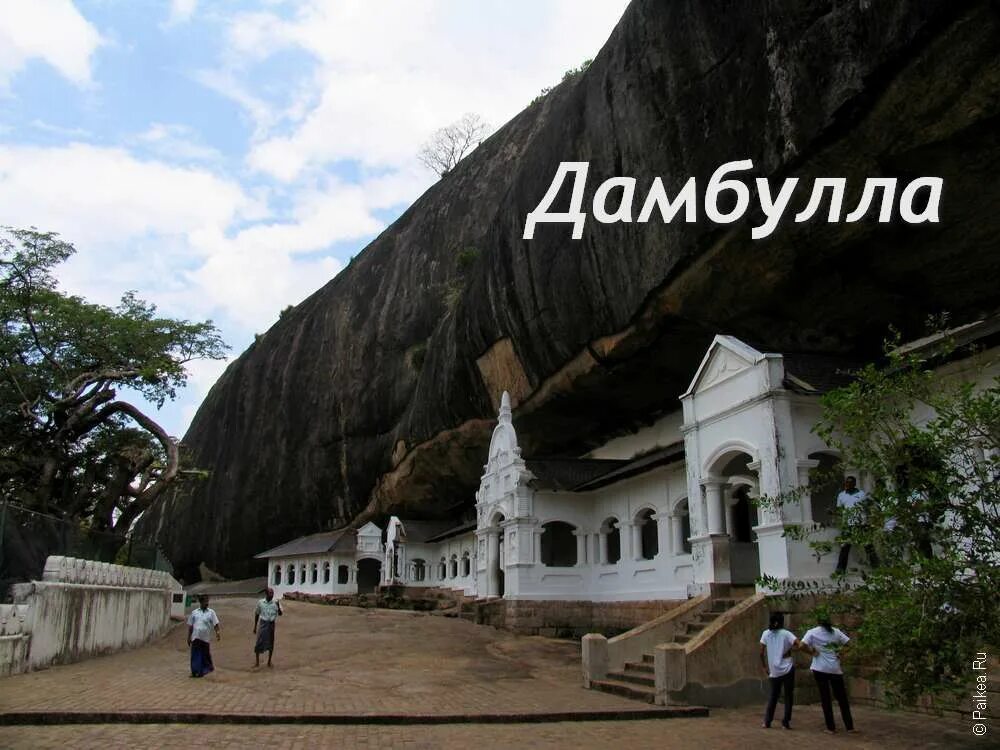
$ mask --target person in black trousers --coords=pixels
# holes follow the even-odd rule
[[[762,728],[770,728],[774,715],[779,697],[784,691],[784,715],[781,723],[783,728],[791,729],[790,723],[792,714],[795,671],[791,651],[801,645],[794,634],[784,628],[784,618],[782,613],[772,613],[769,619],[769,626],[761,635],[760,661],[763,669],[768,676],[770,685],[770,694],[763,721]]]
[[[811,670],[819,690],[827,733],[835,733],[836,729],[833,713],[831,693],[838,703],[845,728],[849,733],[855,731],[838,652],[838,650],[850,641],[849,637],[838,628],[832,626],[827,615],[820,613],[818,626],[811,629],[804,635],[802,642],[806,651],[813,654]]]

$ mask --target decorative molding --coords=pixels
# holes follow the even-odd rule
[[[48,556],[41,581],[51,583],[121,587],[126,588],[173,589],[173,577],[166,572],[61,556]]]

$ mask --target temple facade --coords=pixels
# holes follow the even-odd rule
[[[845,363],[826,358],[761,352],[731,336],[716,336],[680,399],[680,408],[632,434],[614,438],[586,455],[573,458],[527,458],[522,456],[509,396],[504,392],[475,501],[475,517],[450,521],[400,520],[400,532],[388,557],[382,528],[370,523],[358,530],[310,535],[257,556],[269,560],[269,579],[277,592],[348,593],[371,591],[380,583],[441,587],[479,599],[536,602],[676,602],[709,591],[713,584],[754,585],[762,573],[779,580],[826,581],[835,568],[836,555],[817,558],[808,543],[784,536],[788,524],[811,527],[813,540],[836,537],[832,513],[840,483],[836,479],[809,493],[811,470],[834,477],[854,472],[812,431],[821,414],[820,395],[846,382]],[[993,363],[985,368],[954,361],[941,368],[942,376],[971,377],[985,384],[998,376],[996,343],[976,359]],[[794,491],[796,501],[778,504],[765,501]],[[995,338],[996,320],[975,334]]]

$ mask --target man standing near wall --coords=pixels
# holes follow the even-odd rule
[[[255,611],[253,632],[257,635],[255,647],[255,669],[259,667],[260,654],[264,651],[268,652],[267,667],[272,667],[272,660],[274,645],[275,628],[277,617],[283,615],[280,603],[274,599],[274,591],[269,586],[266,590],[266,598],[258,601]]]
[[[853,525],[866,522],[864,516],[862,503],[866,498],[866,493],[857,486],[857,482],[855,476],[846,476],[844,484],[844,490],[839,493],[837,499],[837,507],[840,512],[842,525]],[[852,545],[848,542],[841,546],[835,573],[842,574],[846,572],[850,552]],[[874,548],[868,544],[865,550],[872,565],[878,565],[878,560]]]

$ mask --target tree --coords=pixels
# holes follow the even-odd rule
[[[418,154],[419,161],[442,177],[457,165],[465,156],[476,148],[488,134],[491,128],[478,114],[467,113],[458,121],[436,131],[422,147]]]
[[[870,477],[871,489],[858,515],[845,519],[836,542],[875,550],[879,563],[862,574],[862,584],[840,600],[840,606],[862,616],[855,638],[861,658],[881,662],[890,700],[912,703],[920,694],[961,693],[968,687],[971,661],[977,652],[1000,645],[1000,546],[1000,377],[979,390],[966,380],[943,378],[915,353],[891,346],[884,366],[866,366],[851,384],[824,396],[824,415],[815,431],[830,445],[840,450],[845,464]],[[811,531],[792,527],[785,534],[809,539]],[[830,552],[833,545],[813,541],[813,548],[820,555]],[[945,345],[938,356],[948,356],[953,348]]]
[[[0,492],[27,507],[73,519],[95,531],[109,531],[123,541],[134,520],[183,475],[180,444],[143,410],[118,396],[119,389],[128,388],[160,407],[187,379],[185,364],[199,358],[222,359],[226,348],[212,322],[195,323],[156,316],[156,308],[127,292],[114,309],[60,292],[51,270],[76,251],[52,233],[0,227]]]

